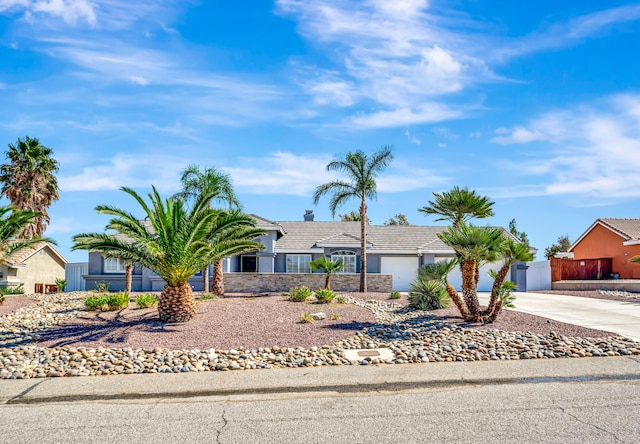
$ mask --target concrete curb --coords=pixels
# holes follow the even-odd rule
[[[287,369],[169,374],[149,374],[85,377],[51,378],[36,380],[0,380],[0,404],[42,404],[51,403],[173,398],[218,397],[292,396],[298,393],[320,392],[345,393],[393,392],[472,384],[480,385],[493,384],[565,382],[596,380],[623,380],[640,379],[640,357],[623,357],[581,358],[517,361],[492,361],[366,366],[325,367]]]

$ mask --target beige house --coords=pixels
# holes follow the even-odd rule
[[[28,294],[39,292],[55,292],[55,279],[65,279],[65,266],[68,261],[50,244],[46,242],[40,242],[32,247],[23,249],[14,253],[5,259],[5,261],[0,267],[0,287],[6,288],[16,286],[23,284],[25,293]]]

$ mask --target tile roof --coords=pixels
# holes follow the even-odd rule
[[[31,247],[22,249],[17,251],[10,255],[5,258],[5,262],[10,265],[24,265],[24,261],[26,260],[34,254],[44,248],[47,247],[52,250],[53,253],[61,259],[64,264],[68,262],[50,243],[43,241],[35,244]]]
[[[360,245],[360,222],[324,221],[306,222],[302,221],[292,222],[281,221],[276,223],[283,228],[285,233],[276,243],[276,250],[283,251],[308,250],[322,244],[329,245],[341,245],[357,247]],[[451,248],[445,244],[436,235],[448,228],[444,226],[400,226],[368,225],[367,230],[367,240],[371,252],[382,251],[452,252]]]
[[[608,228],[617,232],[628,240],[640,240],[640,219],[624,218],[599,218],[598,221]]]

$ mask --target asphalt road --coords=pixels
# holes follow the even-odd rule
[[[640,442],[640,380],[612,380],[449,385],[397,391],[365,391],[354,393],[320,392],[286,393],[218,397],[166,398],[120,401],[91,401],[13,405],[0,407],[1,443],[105,443],[210,442],[233,443],[324,443],[337,441],[359,443],[396,442],[434,442],[457,443],[470,442],[499,443],[518,442],[579,443]]]

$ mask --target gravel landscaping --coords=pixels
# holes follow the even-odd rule
[[[465,325],[453,308],[426,313],[407,310],[405,297],[390,301],[387,294],[344,294],[348,304],[317,304],[289,302],[280,294],[256,295],[236,295],[198,303],[195,320],[184,324],[165,325],[157,321],[157,309],[134,309],[135,303],[118,312],[86,312],[83,305],[86,292],[47,295],[7,296],[0,319],[0,378],[36,378],[41,377],[250,369],[301,366],[391,364],[419,362],[492,360],[631,355],[640,355],[640,343],[605,332],[579,327],[512,311],[504,312],[496,323],[488,325]],[[345,358],[345,350],[387,348],[393,352],[393,358],[382,360],[373,354],[353,362]],[[325,312],[327,318],[308,324],[299,323],[300,315],[306,312]]]

